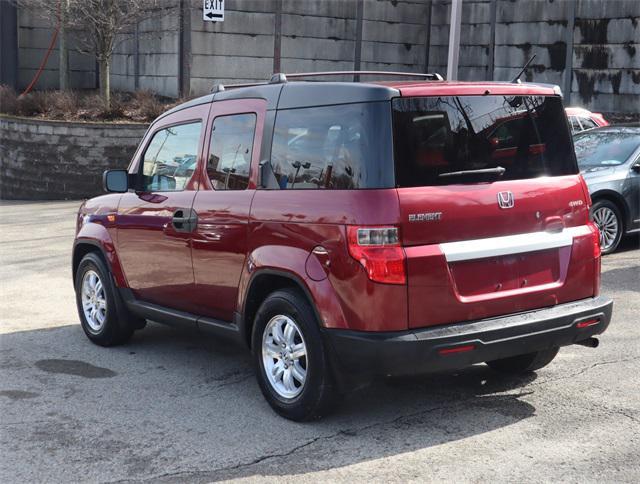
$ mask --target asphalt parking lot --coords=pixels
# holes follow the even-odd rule
[[[638,236],[625,241],[621,251],[603,259],[603,292],[615,300],[613,322],[596,350],[578,346],[565,348],[550,366],[529,377],[505,378],[480,365],[456,373],[408,380],[381,382],[348,398],[334,415],[319,422],[296,424],[277,417],[261,397],[247,354],[224,342],[154,324],[137,333],[129,345],[108,349],[94,346],[85,338],[77,319],[70,273],[70,260],[76,202],[20,203],[0,203],[0,479],[4,482],[206,482],[227,479],[285,481],[398,481],[637,482],[640,470],[640,254]]]

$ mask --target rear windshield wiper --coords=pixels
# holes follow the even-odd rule
[[[492,174],[497,176],[501,176],[505,173],[506,169],[500,166],[496,166],[498,167],[491,168],[471,170],[467,170],[441,173],[437,176],[442,177],[448,177],[463,176],[479,174],[479,175],[488,174]]]

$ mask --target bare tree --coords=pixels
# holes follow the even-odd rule
[[[77,39],[77,52],[94,55],[99,64],[100,92],[105,104],[108,109],[111,103],[110,74],[111,60],[117,44],[132,35],[136,24],[145,18],[156,16],[162,13],[162,7],[171,7],[175,0],[12,0],[20,6],[39,16],[50,20],[61,27],[58,33],[60,55],[59,59],[60,89],[68,89],[68,51],[67,44],[70,33]]]
[[[94,54],[98,62],[100,78],[100,92],[106,107],[110,107],[111,100],[110,83],[110,70],[113,53],[118,41],[123,40],[136,24],[144,18],[156,13],[161,2],[157,0],[63,0],[68,2],[69,10],[68,23],[74,30],[79,43],[81,52]]]

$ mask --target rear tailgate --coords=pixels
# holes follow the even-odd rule
[[[552,96],[444,96],[395,99],[393,103],[396,181],[401,213],[401,236],[407,258],[409,326],[413,328],[479,319],[540,308],[593,296],[598,290],[599,260],[594,250],[594,231],[588,220],[589,198],[578,171],[565,115],[559,98]]]
[[[402,237],[406,252],[409,292],[409,326],[413,328],[478,319],[544,307],[592,296],[597,291],[592,234],[588,225],[588,207],[579,176],[554,177],[553,183],[543,178],[506,182],[497,182],[483,186],[459,185],[440,187],[398,189],[402,219]],[[507,191],[513,193],[514,207],[503,210],[498,204],[498,193]],[[433,213],[440,214],[438,220],[428,220]]]

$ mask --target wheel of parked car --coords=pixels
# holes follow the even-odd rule
[[[292,420],[301,421],[318,418],[328,411],[335,399],[333,379],[314,312],[304,296],[298,290],[284,289],[273,293],[266,298],[256,314],[252,337],[252,347],[255,360],[258,382],[264,396],[277,413]]]
[[[111,346],[124,343],[131,337],[135,328],[127,318],[119,318],[115,290],[111,276],[102,259],[95,253],[89,253],[82,259],[76,272],[75,285],[77,307],[84,332],[91,341],[102,346]]]
[[[558,346],[548,349],[517,356],[501,359],[486,362],[488,366],[494,370],[504,373],[515,374],[520,374],[535,371],[548,365],[555,357],[559,350]]]
[[[592,213],[593,219],[600,231],[600,240],[601,250],[603,254],[608,254],[615,251],[620,242],[623,231],[623,223],[620,212],[615,204],[608,200],[599,200],[594,203],[592,207]]]

